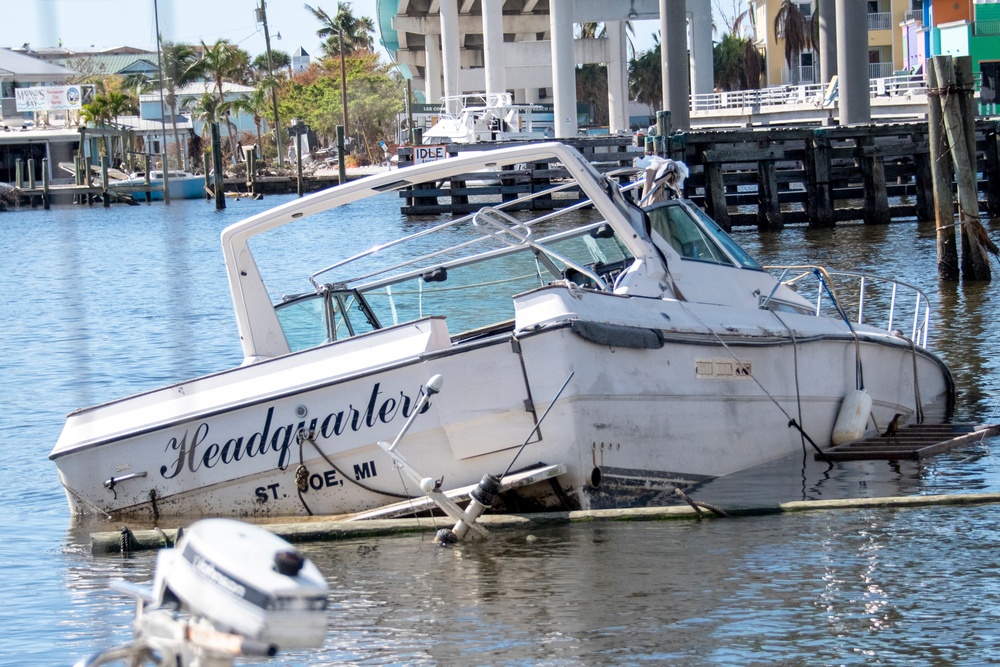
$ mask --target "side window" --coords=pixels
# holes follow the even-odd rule
[[[647,210],[653,231],[674,249],[682,258],[728,265],[732,264],[711,238],[705,235],[699,227],[682,207],[674,205],[668,205]]]

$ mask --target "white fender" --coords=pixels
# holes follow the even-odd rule
[[[854,390],[846,395],[842,403],[832,434],[831,440],[834,445],[838,445],[861,439],[864,435],[872,404],[872,400],[865,390]]]

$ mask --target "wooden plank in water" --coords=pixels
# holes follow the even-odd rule
[[[816,454],[815,458],[841,461],[856,460],[914,460],[940,453],[983,438],[1000,433],[1000,424],[977,426],[970,424],[941,424],[939,425],[910,425],[901,429],[897,435],[886,437],[876,435],[862,440],[835,446],[824,450],[823,456]]]

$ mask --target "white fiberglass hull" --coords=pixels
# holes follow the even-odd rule
[[[518,329],[452,345],[442,318],[430,318],[226,372],[72,414],[52,454],[74,511],[126,516],[201,515],[255,517],[354,513],[420,494],[376,443],[395,439],[430,376],[441,373],[445,385],[398,446],[408,462],[422,474],[444,479],[445,489],[474,484],[486,473],[501,474],[571,372],[572,379],[513,469],[540,463],[565,465],[569,471],[557,481],[564,492],[535,500],[583,507],[646,504],[659,490],[730,473],[802,450],[802,437],[787,425],[791,414],[819,446],[827,446],[843,397],[855,388],[856,348],[852,337],[825,318],[781,315],[795,330],[795,342],[769,311],[744,309],[745,322],[733,321],[734,309],[687,305],[675,301],[614,296],[549,287],[517,297]],[[939,360],[887,335],[862,335],[859,349],[875,422],[883,427],[895,413],[913,414],[917,397],[926,405],[952,392],[950,376]],[[301,461],[305,467],[305,492],[297,490],[295,473]],[[728,329],[711,323],[714,312],[729,319]],[[315,443],[296,439],[301,428],[313,433]]]

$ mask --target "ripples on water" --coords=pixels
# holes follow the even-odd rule
[[[302,546],[331,581],[330,635],[321,651],[289,653],[272,664],[444,665],[853,664],[991,664],[998,612],[997,520],[993,506],[825,512],[716,521],[594,525],[539,529],[532,544],[521,530],[452,549],[434,548],[424,536]],[[237,364],[240,354],[218,239],[222,227],[285,199],[232,202],[224,213],[201,201],[108,210],[68,208],[0,214],[0,250],[3,338],[0,433],[5,459],[0,469],[0,536],[2,665],[68,665],[95,650],[125,641],[131,635],[132,603],[107,588],[113,578],[149,583],[155,555],[96,559],[89,554],[89,532],[116,528],[95,522],[71,525],[54,466],[47,459],[67,411]],[[817,263],[896,276],[923,289],[934,303],[933,345],[953,370],[959,389],[959,418],[986,420],[997,398],[996,287],[936,283],[933,227],[900,222],[887,227],[841,226],[831,232],[794,228],[772,236],[741,229],[733,235],[765,264]],[[855,462],[828,468],[807,456],[793,457],[697,488],[697,498],[725,506],[799,499],[1000,490],[994,438],[921,462]],[[334,238],[339,248],[362,249],[421,223],[400,220],[395,196],[372,207],[344,212],[354,232]],[[308,262],[276,245],[278,264],[293,270],[298,281],[285,289],[302,290]]]

